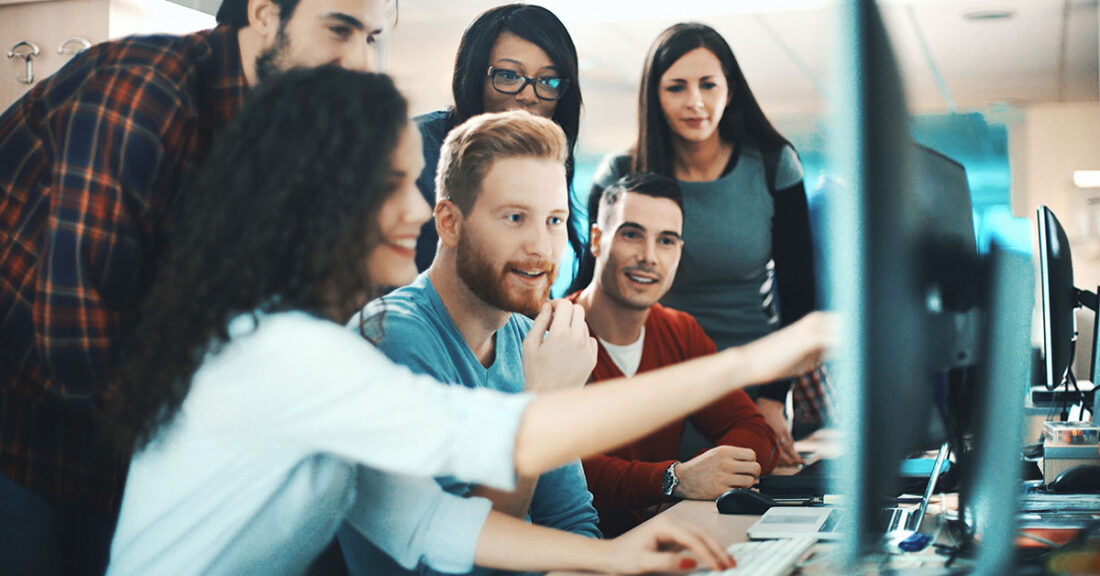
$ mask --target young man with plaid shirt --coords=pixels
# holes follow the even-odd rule
[[[186,36],[136,36],[98,45],[77,56],[58,73],[38,84],[0,116],[0,474],[0,557],[13,573],[98,573],[105,569],[128,458],[112,457],[104,430],[94,419],[95,408],[105,402],[116,346],[168,247],[165,231],[185,178],[203,162],[214,138],[242,106],[246,92],[266,76],[288,68],[332,65],[365,70],[368,50],[383,26],[385,0],[226,0],[218,12],[218,28]]]

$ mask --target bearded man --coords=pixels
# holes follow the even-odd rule
[[[203,163],[216,136],[241,108],[247,92],[264,78],[290,68],[330,65],[366,70],[369,50],[386,23],[386,0],[225,0],[218,11],[218,28],[184,36],[133,36],[96,45],[71,59],[60,71],[39,83],[0,115],[0,322],[0,552],[5,572],[24,574],[101,574],[106,568],[129,455],[118,457],[107,448],[107,433],[92,415],[109,397],[106,386],[113,374],[119,342],[125,339],[129,322],[169,248],[166,230],[185,180]]]
[[[511,392],[537,392],[584,385],[595,363],[596,343],[589,335],[582,308],[564,300],[549,303],[549,294],[567,238],[568,197],[565,172],[568,148],[564,133],[554,122],[520,111],[479,115],[450,132],[443,145],[436,181],[437,199],[434,215],[440,242],[433,264],[411,284],[371,303],[350,325],[365,332],[390,359],[446,383]],[[437,479],[445,489],[458,495],[489,497],[495,509],[536,524],[599,538],[598,520],[579,461],[534,478],[519,478],[516,491],[506,493],[442,478]],[[339,539],[352,573],[369,568],[371,574],[393,574],[402,571],[353,530],[343,529]],[[394,249],[415,252],[416,237],[393,243]]]

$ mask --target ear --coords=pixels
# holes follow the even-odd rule
[[[437,201],[434,212],[434,219],[438,236],[443,244],[449,248],[453,248],[457,246],[461,230],[463,219],[463,215],[459,207],[449,200],[444,199]]]
[[[598,224],[593,224],[590,229],[589,244],[589,249],[593,257],[599,258],[599,247],[602,236],[602,232]]]
[[[254,29],[265,41],[265,47],[273,45],[281,24],[279,6],[271,0],[248,0],[247,12],[249,27]]]

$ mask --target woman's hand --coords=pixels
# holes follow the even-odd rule
[[[626,574],[657,572],[684,571],[705,568],[712,570],[725,570],[735,566],[734,559],[711,537],[696,527],[676,521],[669,517],[657,516],[620,537],[605,542],[612,546],[612,553],[608,555],[605,571]]]
[[[478,566],[518,571],[578,570],[615,574],[637,574],[651,572],[674,572],[700,569],[723,570],[734,567],[734,559],[712,538],[696,527],[678,522],[666,516],[658,516],[614,540],[598,540],[531,524],[494,511],[489,516],[479,536],[475,561]]]

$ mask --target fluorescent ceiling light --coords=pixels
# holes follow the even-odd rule
[[[1074,172],[1073,178],[1075,186],[1079,188],[1100,188],[1100,170],[1078,170]]]

